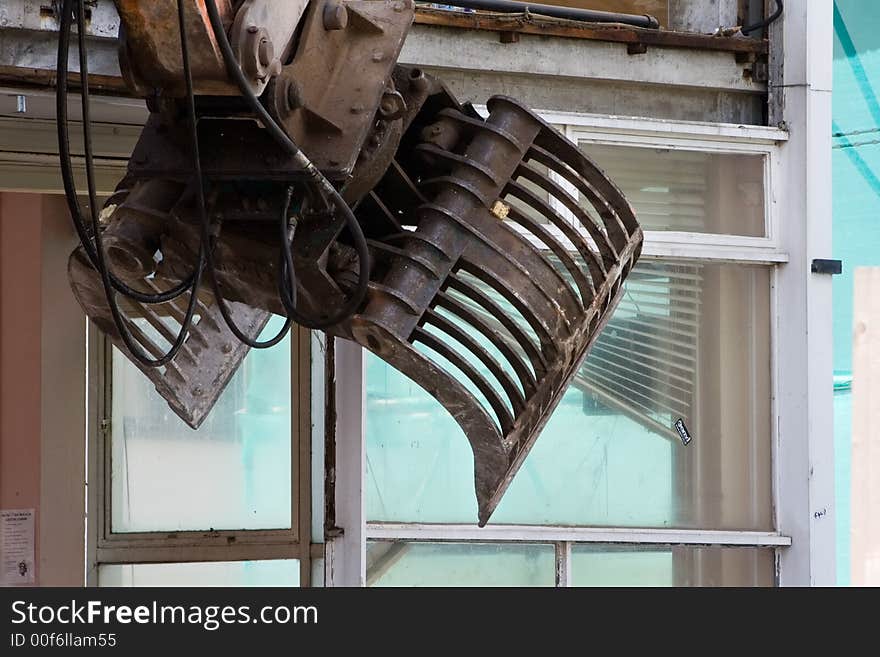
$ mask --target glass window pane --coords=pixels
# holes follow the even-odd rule
[[[579,146],[622,190],[632,205],[643,229],[650,231],[679,231],[761,237],[765,236],[764,156],[757,154],[726,154],[629,146],[603,145],[581,140]],[[588,207],[586,199],[582,198],[581,203]]]
[[[298,587],[300,570],[299,560],[285,560],[225,562],[213,562],[106,565],[99,566],[99,586],[114,587],[194,587],[207,586],[240,587]]]
[[[369,542],[367,548],[367,582],[369,586],[439,586],[462,587],[514,586],[553,586],[555,581],[555,549],[553,545],[510,544]]]
[[[773,549],[746,548],[707,548],[652,546],[575,545],[572,549],[572,586],[688,586],[765,586],[775,586],[775,555]]]
[[[193,431],[171,411],[144,375],[115,349],[113,354],[112,455],[112,531],[135,532],[197,530],[276,529],[291,528],[291,440],[290,337],[270,350],[252,350],[199,430]],[[280,318],[273,318],[262,335],[274,335],[282,323]]]
[[[591,525],[771,530],[770,309],[770,268],[645,259],[631,273],[620,305],[512,483],[491,521],[499,523]],[[472,452],[456,421],[427,393],[379,359],[369,356],[367,368],[367,515],[373,521],[474,523],[476,517]],[[692,440],[685,446],[674,426],[681,419]]]

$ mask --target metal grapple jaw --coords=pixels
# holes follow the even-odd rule
[[[587,157],[545,122],[512,99],[496,96],[488,103],[488,119],[451,106],[440,111],[410,152],[402,153],[361,211],[365,224],[376,225],[375,212],[413,222],[373,240],[375,261],[368,303],[349,324],[353,339],[400,370],[434,396],[454,417],[473,446],[480,525],[485,525],[618,302],[623,282],[639,255],[643,237],[632,210],[621,193]],[[393,193],[405,187],[409,194]]]
[[[489,99],[487,117],[456,101],[442,85],[417,70],[396,67],[393,89],[400,101],[393,115],[381,112],[351,176],[339,184],[367,238],[371,254],[369,292],[359,311],[327,332],[356,342],[397,368],[438,400],[457,421],[472,446],[480,526],[487,522],[617,304],[625,280],[641,252],[642,234],[631,207],[617,187],[574,145],[527,108],[506,96]],[[216,275],[241,327],[256,337],[272,313],[285,314],[277,292],[279,243],[271,219],[279,215],[285,182],[262,179],[251,166],[232,182],[228,171],[211,181],[210,214],[217,221]],[[199,247],[190,186],[182,179],[165,179],[132,167],[128,179],[105,210],[104,238],[110,260],[128,283],[149,291],[175,285],[190,272]],[[176,413],[193,428],[199,425],[248,351],[227,330],[210,293],[199,294],[198,320],[180,354],[165,368],[141,368]],[[344,301],[357,268],[349,236],[338,219],[320,209],[303,186],[291,212],[298,220],[292,249],[298,274],[298,294],[305,313],[313,315]],[[133,337],[151,354],[161,353],[174,338],[187,298],[167,304],[124,306]],[[123,352],[96,274],[81,251],[71,257],[70,273],[74,291],[87,313]],[[248,149],[247,131],[260,132],[256,122],[236,121],[239,138],[227,144],[226,162],[236,161],[235,148]],[[139,152],[162,152],[163,131],[147,128]]]

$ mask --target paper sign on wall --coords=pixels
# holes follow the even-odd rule
[[[34,544],[35,529],[34,514],[34,509],[22,509],[18,510],[0,510],[0,585],[31,584],[35,583]]]

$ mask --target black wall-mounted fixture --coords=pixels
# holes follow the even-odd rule
[[[839,275],[842,273],[842,260],[824,259],[815,259],[812,261],[811,272],[816,274]]]

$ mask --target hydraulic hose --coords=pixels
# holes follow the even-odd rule
[[[512,0],[451,0],[445,4],[457,7],[505,13],[525,13],[526,11],[546,16],[584,22],[615,23],[624,24],[647,29],[659,29],[659,22],[655,17],[648,15],[639,15],[609,12],[550,5],[529,3]]]
[[[784,10],[783,4],[783,0],[776,0],[776,9],[771,15],[762,21],[759,22],[752,25],[742,27],[740,31],[745,35],[747,35],[757,30],[768,26],[778,19],[782,14]]]
[[[117,302],[111,276],[105,259],[97,206],[97,197],[94,182],[93,159],[91,133],[88,61],[86,46],[84,6],[83,0],[77,2],[78,41],[81,77],[81,95],[83,119],[85,167],[89,199],[92,210],[92,221],[94,236],[95,267],[100,275],[106,298],[116,328],[125,346],[134,358],[143,365],[149,367],[161,367],[170,362],[177,354],[185,342],[191,327],[198,298],[204,262],[204,242],[200,251],[199,260],[193,278],[188,306],[178,334],[170,349],[163,355],[155,359],[148,356],[132,337]],[[65,0],[64,7],[69,10],[72,0]],[[65,59],[63,69],[67,68]],[[75,209],[79,210],[78,201]],[[68,22],[68,36],[70,25]]]
[[[195,106],[195,96],[185,19],[184,4],[183,0],[177,0],[178,16],[181,44],[181,52],[187,97],[187,107],[196,186],[196,199],[201,223],[201,242],[216,303],[227,326],[237,339],[252,348],[265,349],[277,345],[288,333],[292,325],[292,319],[288,316],[283,326],[273,338],[265,341],[259,341],[245,334],[236,324],[219,287],[213,253],[205,195],[198,137],[198,121]],[[286,201],[280,220],[282,225],[286,226],[292,191],[288,189]],[[282,243],[282,250],[288,251],[285,239]]]
[[[73,16],[74,0],[64,0],[61,17],[57,66],[56,112],[61,174],[67,203],[73,224],[79,239],[92,266],[97,268],[97,254],[88,232],[79,203],[74,179],[70,149],[68,117],[68,80],[69,76],[68,63]],[[141,303],[152,304],[163,303],[177,298],[193,286],[195,274],[191,274],[188,278],[170,290],[157,294],[144,293],[129,286],[109,271],[112,287],[124,295]],[[97,207],[92,207],[93,215],[98,212]],[[87,95],[88,97],[87,80],[84,80]],[[90,132],[90,127],[86,126],[86,130]],[[86,140],[90,141],[90,133]]]

